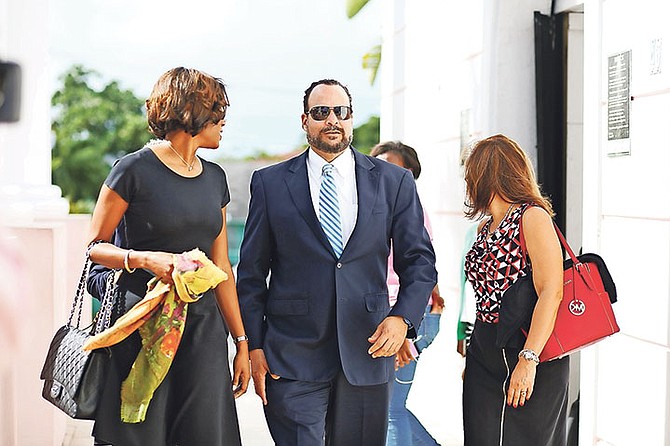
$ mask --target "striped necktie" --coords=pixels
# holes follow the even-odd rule
[[[333,176],[333,164],[328,163],[323,166],[322,173],[321,184],[319,194],[319,220],[324,231],[338,259],[343,252],[343,245],[342,228],[338,198],[337,190]]]

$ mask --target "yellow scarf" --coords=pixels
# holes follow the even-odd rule
[[[173,256],[173,270],[172,275],[174,286],[152,279],[148,284],[148,290],[144,298],[119,319],[113,326],[99,334],[88,339],[84,346],[85,351],[117,344],[138,328],[142,341],[142,347],[128,375],[121,388],[121,420],[128,423],[136,423],[144,421],[150,401],[156,389],[167,374],[182,337],[189,303],[197,301],[201,295],[228,278],[227,274],[219,268],[198,249]]]

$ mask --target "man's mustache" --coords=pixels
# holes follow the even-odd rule
[[[345,133],[343,131],[343,129],[333,126],[329,126],[322,129],[320,133],[325,133],[334,131],[339,133],[341,134]]]

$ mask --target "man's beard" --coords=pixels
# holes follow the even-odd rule
[[[346,137],[343,130],[332,128],[323,128],[322,131],[316,135],[313,135],[307,132],[307,140],[310,146],[325,153],[330,153],[334,154],[339,153],[348,148],[352,140],[352,136]],[[342,135],[342,140],[335,143],[329,143],[326,139],[321,137],[321,133],[325,134],[327,131],[338,130]]]

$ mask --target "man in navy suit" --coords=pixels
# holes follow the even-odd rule
[[[351,147],[353,129],[351,97],[347,88],[338,81],[327,79],[314,82],[304,93],[302,123],[310,148],[292,159],[254,172],[251,182],[251,198],[238,267],[238,292],[249,344],[255,390],[262,400],[269,429],[276,445],[384,446],[385,442],[394,357],[406,337],[413,337],[437,278],[433,248],[424,227],[423,214],[411,172],[381,160],[363,155]],[[392,240],[395,266],[401,285],[396,306],[389,306],[386,282],[387,262]]]

